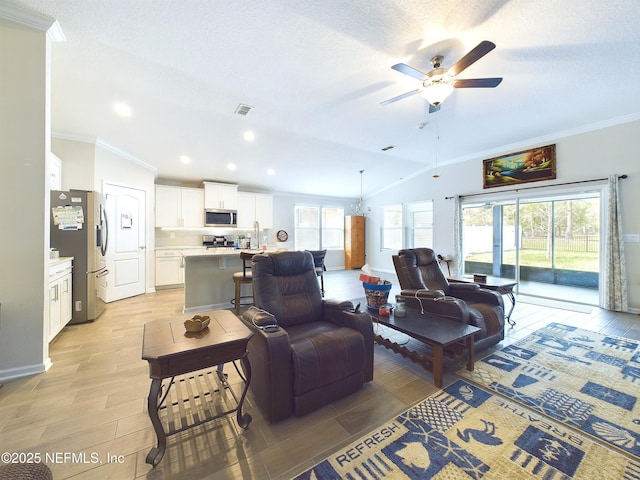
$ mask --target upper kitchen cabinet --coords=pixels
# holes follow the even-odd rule
[[[203,182],[204,186],[204,208],[210,209],[214,209],[237,210],[237,192],[238,186],[231,184],[225,184],[210,182]]]
[[[237,225],[238,229],[244,229],[249,230],[255,228],[255,222],[257,221],[260,229],[269,229],[273,227],[273,195],[242,192],[238,192],[237,197],[238,202],[237,207]]]
[[[203,189],[156,185],[156,227],[181,227],[202,228],[204,224],[204,193]]]

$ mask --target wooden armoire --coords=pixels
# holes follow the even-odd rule
[[[345,230],[344,234],[345,250],[345,269],[349,270],[361,268],[365,263],[365,216],[345,216]]]

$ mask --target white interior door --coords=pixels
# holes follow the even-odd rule
[[[146,196],[143,190],[110,184],[105,184],[106,208],[109,224],[109,240],[107,248],[106,261],[109,274],[104,280],[106,284],[104,290],[106,303],[145,293],[146,265],[146,226],[145,222]]]

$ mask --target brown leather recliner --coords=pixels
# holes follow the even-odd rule
[[[365,383],[373,379],[373,352],[374,346],[372,320],[368,313],[355,312],[352,302],[340,302],[322,299],[312,253],[300,251],[286,251],[256,255],[252,260],[253,287],[255,307],[244,312],[241,318],[254,333],[248,348],[252,373],[250,386],[254,399],[261,411],[270,422],[281,420],[291,415],[302,416],[333,401],[356,391]]]
[[[482,330],[474,336],[474,345],[476,350],[480,351],[498,343],[504,339],[504,330],[505,322],[503,297],[496,292],[480,288],[478,284],[470,283],[449,283],[440,269],[435,253],[431,249],[425,248],[399,250],[399,254],[392,257],[401,289],[401,295],[407,298],[420,297],[431,301],[424,301],[422,307],[428,310],[432,304],[435,310],[443,306],[437,302],[433,302],[433,298],[454,297],[461,300],[466,304],[468,312],[463,308],[459,308],[459,317],[460,321],[474,325]],[[430,313],[441,314],[434,310]]]

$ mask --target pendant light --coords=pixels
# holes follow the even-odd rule
[[[364,170],[359,170],[360,178],[360,197],[358,202],[354,206],[352,203],[352,208],[354,215],[359,216],[366,216],[366,213],[370,211],[370,207],[365,213],[365,209],[363,199],[363,176]]]

